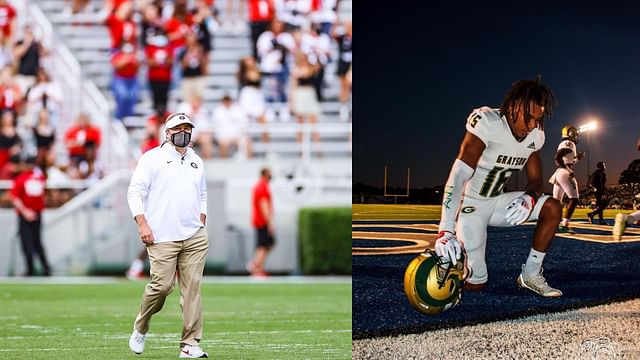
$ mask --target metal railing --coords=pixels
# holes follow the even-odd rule
[[[80,64],[65,44],[57,39],[52,24],[37,4],[32,3],[28,6],[29,14],[33,20],[33,26],[42,36],[42,42],[51,46],[48,62],[49,71],[53,79],[61,85],[64,96],[61,117],[61,121],[58,125],[58,132],[62,133],[72,125],[72,121],[78,113],[84,112],[89,115],[93,123],[101,128],[103,143],[101,147],[106,150],[100,152],[100,158],[107,172],[130,167],[132,157],[126,150],[129,143],[128,135],[120,122],[111,121],[109,103],[106,98],[98,89],[93,81],[84,77]],[[62,143],[56,143],[56,152],[64,157],[66,153]]]

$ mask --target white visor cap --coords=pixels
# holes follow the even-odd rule
[[[165,125],[166,129],[171,129],[179,125],[184,124],[188,124],[192,126],[190,127],[195,127],[195,126],[191,119],[186,114],[182,113],[174,113],[169,116],[166,120]]]

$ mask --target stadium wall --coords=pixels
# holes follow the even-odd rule
[[[207,225],[210,236],[210,246],[207,262],[207,269],[227,273],[244,273],[244,264],[252,257],[255,245],[254,232],[251,226],[251,190],[258,178],[261,167],[268,166],[272,171],[273,177],[271,187],[275,211],[276,238],[277,243],[266,264],[266,271],[278,273],[300,273],[298,233],[298,212],[300,208],[312,206],[349,206],[351,201],[351,159],[333,159],[308,161],[275,160],[208,160],[205,165],[209,196],[209,211]],[[101,268],[124,269],[142,247],[138,239],[137,229],[131,218],[126,200],[126,190],[130,177],[130,171],[123,171],[109,176],[80,194],[60,208],[44,211],[43,243],[54,269],[54,274],[65,275],[84,274]],[[24,273],[24,263],[17,236],[17,220],[13,209],[0,209],[0,228],[4,230],[0,236],[0,276]]]

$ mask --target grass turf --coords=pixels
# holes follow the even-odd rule
[[[405,204],[401,205],[389,204],[352,204],[352,220],[438,220],[440,219],[441,210],[441,205],[417,205]],[[628,210],[606,209],[604,212],[604,219],[613,219],[618,212],[628,214],[634,212],[634,210]],[[587,219],[586,214],[592,209],[581,208],[577,208],[573,214],[572,219]]]
[[[0,359],[156,359],[177,358],[179,354],[179,343],[182,326],[178,288],[168,297],[162,311],[156,314],[152,319],[143,354],[139,357],[128,350],[128,340],[132,330],[132,324],[138,310],[145,282],[123,282],[103,284],[0,284]],[[211,358],[230,359],[351,359],[351,284],[287,284],[252,283],[246,284],[203,284],[202,293],[204,324],[204,334],[201,345]]]

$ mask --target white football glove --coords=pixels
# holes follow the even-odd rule
[[[457,260],[460,260],[462,256],[462,247],[460,243],[454,234],[450,232],[446,231],[441,231],[438,235],[438,237],[435,242],[435,250],[437,255],[443,258],[444,261],[448,261],[455,265],[457,264]]]
[[[508,222],[513,225],[519,225],[525,222],[529,217],[535,205],[535,201],[532,195],[524,194],[519,196],[512,200],[513,201],[504,208],[507,210],[505,217]]]

